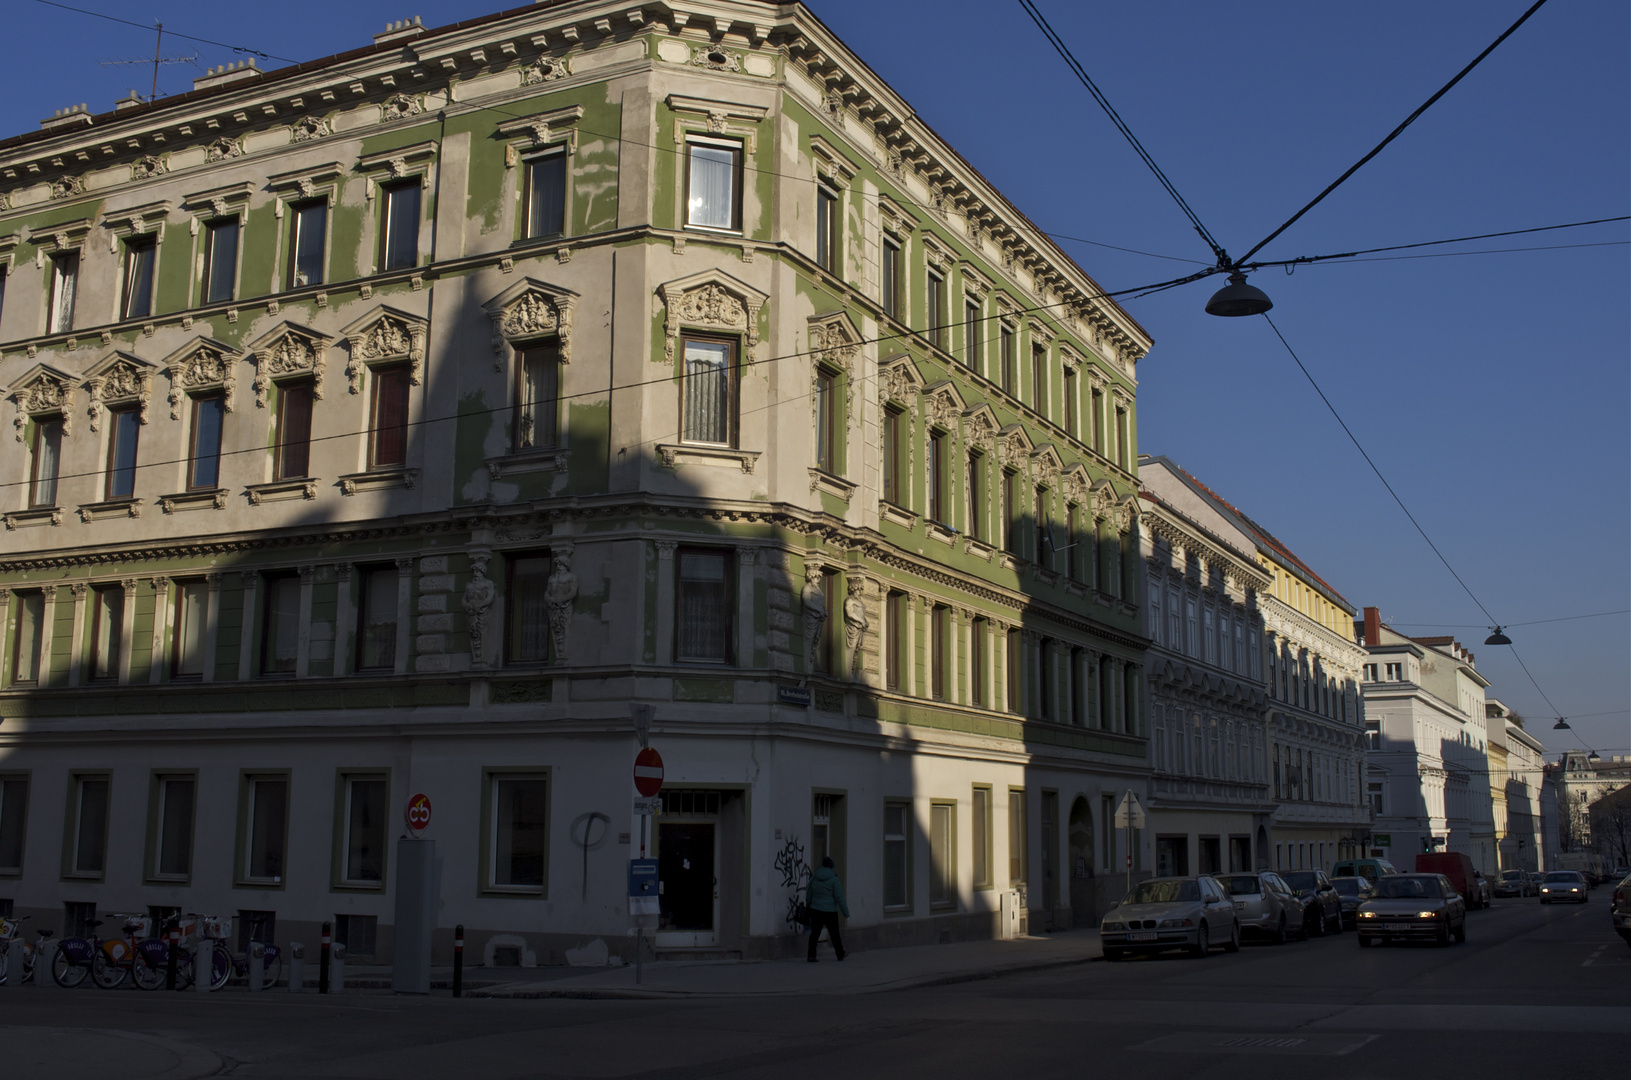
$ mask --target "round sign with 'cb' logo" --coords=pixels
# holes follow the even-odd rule
[[[425,794],[420,793],[413,796],[407,803],[405,816],[407,824],[415,833],[422,832],[429,825],[431,818],[431,802]]]

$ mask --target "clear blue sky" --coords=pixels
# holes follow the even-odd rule
[[[1631,280],[1625,224],[1462,245],[1459,250],[1590,244],[1604,246],[1330,265],[1258,274],[1282,330],[1430,534],[1498,621],[1512,623],[1631,608]],[[1236,255],[1249,248],[1350,165],[1514,20],[1529,0],[1384,0],[1344,5],[1291,2],[1092,4],[1039,0],[1039,5],[1211,231]],[[1485,619],[1401,514],[1261,319],[1216,320],[1201,310],[1218,278],[1126,304],[1157,342],[1140,367],[1140,449],[1170,455],[1276,534],[1357,606],[1374,605],[1407,634],[1458,633],[1499,695],[1554,751],[1580,745],[1546,723],[1552,714],[1506,648],[1482,646]],[[1285,258],[1620,215],[1631,202],[1631,8],[1604,0],[1553,0],[1410,130],[1259,257]],[[1210,261],[1205,245],[1012,0],[812,0],[811,8],[1042,229],[1173,258]],[[500,9],[503,1],[206,3],[198,0],[77,0],[76,5],[302,61],[363,45],[389,21],[418,14],[432,27]],[[84,100],[97,112],[150,79],[149,67],[102,67],[96,61],[151,57],[153,34],[26,0],[8,0],[7,33],[33,46],[11,50],[0,134],[31,130],[54,110]],[[1607,753],[1631,753],[1631,616],[1514,627],[1510,634],[1529,668],[1586,743]],[[1188,263],[1061,241],[1091,275],[1112,291],[1182,275]],[[204,67],[236,59],[228,49],[169,39],[165,56],[196,54]],[[161,90],[182,92],[199,71],[183,64],[162,69]]]

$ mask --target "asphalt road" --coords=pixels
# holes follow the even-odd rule
[[[833,1078],[1080,1077],[1106,1070],[1117,1076],[1259,1079],[1287,1069],[1331,1079],[1556,1075],[1578,1080],[1631,1077],[1631,949],[1608,928],[1607,893],[1600,889],[1588,905],[1566,908],[1510,899],[1469,917],[1468,943],[1445,948],[1417,945],[1359,949],[1351,932],[1284,946],[1255,945],[1200,961],[1176,955],[1073,967],[924,989],[847,997],[755,997],[681,1001],[575,1000],[492,1001],[354,994],[340,999],[238,994],[203,996],[94,991],[9,993],[0,999],[0,1074],[9,1080],[166,1077],[481,1078],[628,1077]]]

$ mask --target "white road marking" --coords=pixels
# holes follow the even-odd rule
[[[1583,967],[1591,966],[1593,962],[1599,958],[1606,949],[1607,945],[1600,945],[1593,954],[1579,965]]]

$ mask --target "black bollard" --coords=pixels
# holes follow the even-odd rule
[[[319,965],[319,979],[318,992],[325,995],[330,992],[330,969],[332,938],[332,928],[330,922],[324,922],[322,926]]]
[[[457,998],[462,997],[462,984],[464,957],[464,929],[463,924],[455,926],[452,987],[452,997]]]
[[[173,918],[168,921],[165,934],[167,946],[166,989],[172,991],[176,989],[177,977],[177,970],[180,934],[179,929],[179,921]]]

